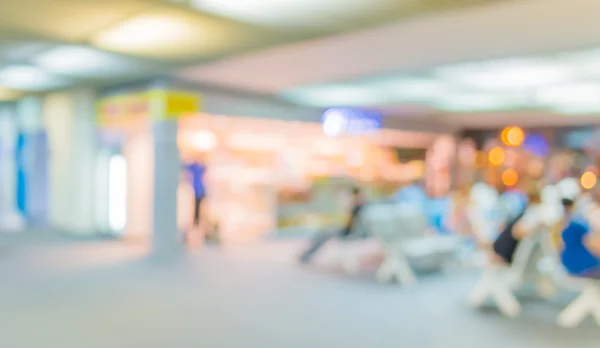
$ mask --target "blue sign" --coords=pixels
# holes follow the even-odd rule
[[[382,117],[380,113],[373,111],[364,110],[349,108],[332,108],[325,111],[322,117],[323,132],[329,136],[336,136],[344,134],[358,135],[376,131],[382,128]]]

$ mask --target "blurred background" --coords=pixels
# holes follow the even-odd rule
[[[396,205],[393,236],[404,235],[406,204],[420,207],[425,222],[419,237],[463,235],[454,218],[462,189],[470,189],[471,203],[491,226],[490,243],[501,233],[510,206],[500,208],[499,196],[510,192],[527,193],[532,182],[548,188],[544,200],[558,206],[568,192],[573,200],[594,194],[600,151],[600,2],[581,0],[2,0],[0,8],[0,235],[0,283],[0,329],[0,342],[9,347],[32,347],[44,341],[61,347],[140,346],[158,345],[238,347],[277,347],[295,340],[297,347],[393,347],[498,346],[531,347],[597,347],[600,331],[589,319],[574,329],[556,329],[557,314],[574,298],[572,289],[557,302],[535,299],[518,319],[469,309],[463,303],[480,272],[472,270],[475,259],[490,250],[467,238],[452,247],[452,256],[412,290],[385,287],[360,277],[333,275],[299,267],[297,258],[305,244],[343,226],[353,230],[356,207]],[[371,230],[352,254],[370,254],[361,272],[372,275],[387,256],[389,221],[362,212]],[[40,315],[46,323],[59,308],[67,313],[35,341],[29,325],[14,319]],[[352,307],[358,320],[380,316],[381,320],[349,330],[344,321]],[[600,290],[592,285],[590,314],[600,321]],[[96,328],[111,327],[108,333],[84,329],[76,318],[86,317]],[[283,318],[278,324],[255,323],[261,313]],[[122,322],[109,324],[116,308],[129,308]],[[441,241],[426,242],[425,254],[438,254]],[[134,326],[145,316],[155,331]],[[169,325],[165,315],[181,316],[182,324]],[[476,189],[478,182],[495,191],[490,195]],[[324,317],[309,325],[302,321],[312,315]],[[111,333],[124,327],[131,333],[121,336]],[[464,338],[455,333],[471,329],[474,333]],[[210,318],[208,311],[221,313],[222,318]],[[252,306],[238,298],[249,295]],[[50,302],[50,292],[62,298]],[[141,310],[153,302],[153,311]],[[280,310],[289,305],[289,316]]]

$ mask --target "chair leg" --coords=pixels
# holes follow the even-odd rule
[[[512,318],[517,317],[521,311],[521,307],[519,302],[511,290],[511,288],[500,282],[495,282],[492,291],[492,295],[497,305],[499,310],[505,315]]]
[[[477,308],[483,305],[483,304],[491,294],[492,284],[493,284],[488,276],[484,275],[479,281],[471,292],[468,301],[471,306]]]
[[[593,297],[596,295],[594,289],[585,288],[578,297],[561,312],[558,317],[558,324],[561,326],[570,328],[578,326],[593,309],[597,300]]]
[[[390,262],[388,257],[386,255],[386,257],[381,265],[378,269],[376,273],[376,278],[379,282],[386,283],[391,281],[393,277],[393,273],[392,266]]]
[[[397,280],[399,284],[405,286],[409,286],[415,284],[417,281],[416,275],[406,260],[402,258],[396,257],[391,260],[392,276]]]

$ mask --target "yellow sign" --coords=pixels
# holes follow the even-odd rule
[[[97,122],[103,125],[113,124],[128,121],[139,118],[158,120],[177,119],[183,117],[188,114],[195,113],[200,111],[200,95],[192,93],[161,90],[154,90],[105,98],[98,103],[98,109]]]

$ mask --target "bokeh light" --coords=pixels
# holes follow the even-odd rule
[[[504,185],[508,187],[511,187],[516,185],[518,181],[518,176],[517,172],[513,169],[509,168],[502,173],[502,177],[501,178]]]
[[[506,133],[506,139],[503,139],[503,141],[506,145],[513,146],[518,146],[522,144],[524,140],[525,136],[524,132],[521,128],[517,127],[510,127]]]
[[[490,150],[488,157],[489,162],[494,166],[498,166],[502,165],[505,160],[506,156],[505,151],[500,147],[494,147],[494,148]]]
[[[549,146],[548,143],[543,135],[538,133],[531,134],[526,134],[523,144],[524,147],[528,152],[540,157],[543,157],[547,155],[549,150]]]
[[[586,189],[591,189],[596,185],[597,181],[597,177],[593,172],[589,171],[586,171],[581,177],[581,186]]]

